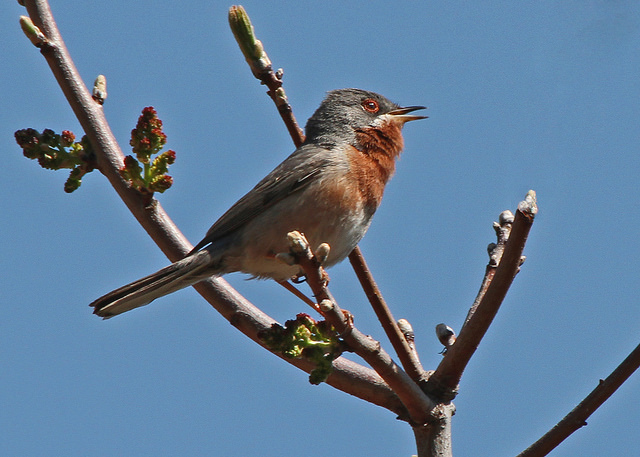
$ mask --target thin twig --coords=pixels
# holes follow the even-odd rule
[[[410,377],[415,381],[421,381],[424,377],[424,370],[417,355],[417,352],[412,349],[404,335],[398,326],[392,314],[376,284],[363,256],[359,249],[355,249],[349,254],[349,259],[364,291],[399,358],[402,365]]]
[[[268,94],[274,102],[283,120],[296,147],[300,146],[304,141],[304,135],[296,120],[282,85],[282,70],[274,71],[270,60],[263,47],[262,43],[256,38],[254,29],[246,12],[243,7],[238,5],[230,7],[228,17],[230,26],[236,40],[254,76],[269,88]]]
[[[529,191],[524,201],[520,202],[511,231],[510,235],[492,281],[486,290],[476,310],[462,329],[454,344],[448,349],[443,359],[427,383],[427,391],[443,399],[453,399],[457,393],[457,387],[463,372],[489,327],[508,291],[521,263],[521,258],[524,247],[537,210],[535,192]]]
[[[484,277],[482,281],[481,286],[474,302],[470,308],[464,323],[463,327],[467,324],[477,309],[494,277],[496,269],[499,264],[509,237],[514,219],[513,213],[508,210],[502,212],[499,218],[499,222],[494,222],[494,227],[497,237],[497,243],[491,243],[489,246],[489,252],[490,260],[486,268]]]
[[[310,306],[315,309],[317,309],[317,304],[298,289],[288,281],[276,281],[286,289],[297,297],[301,299],[304,303]]]
[[[100,170],[107,178],[125,204],[154,241],[171,261],[178,260],[191,250],[192,246],[171,220],[157,201],[145,207],[141,195],[127,185],[118,172],[123,163],[124,156],[106,120],[101,105],[95,102],[80,77],[59,33],[47,0],[25,0],[25,5],[32,21],[46,37],[46,43],[39,43],[39,47],[83,129],[89,138],[98,160]],[[195,289],[219,312],[248,337],[262,345],[258,335],[277,322],[250,303],[221,278],[213,278],[196,284]],[[407,416],[406,410],[395,394],[373,370],[339,358],[334,363],[334,370],[326,382],[345,392],[388,409],[401,416]],[[315,368],[307,362],[299,359],[283,358],[288,362],[308,372]]]
[[[598,409],[640,366],[640,345],[638,345],[616,369],[605,379],[600,381],[597,387],[568,414],[548,432],[524,451],[517,457],[541,457],[546,455],[574,432],[583,426],[587,425],[586,421],[594,411]]]

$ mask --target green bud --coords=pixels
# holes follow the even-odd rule
[[[28,16],[20,16],[20,24],[23,31],[27,37],[31,41],[34,46],[39,47],[47,43],[47,38]]]
[[[65,183],[64,190],[66,193],[70,193],[76,190],[80,187],[82,178],[86,172],[79,167],[75,167],[70,173],[69,177]]]
[[[229,24],[235,38],[243,54],[253,73],[256,78],[260,79],[260,75],[271,69],[271,62],[264,50],[262,43],[256,38],[254,29],[246,12],[242,6],[236,5],[229,8]]]
[[[162,175],[156,177],[152,179],[148,187],[150,191],[162,193],[171,187],[173,183],[173,178],[168,175]]]
[[[230,26],[236,40],[247,60],[256,60],[262,57],[263,50],[262,47],[257,45],[254,28],[244,8],[239,5],[230,6],[228,19]]]

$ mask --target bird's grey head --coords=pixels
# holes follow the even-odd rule
[[[307,143],[313,143],[331,146],[345,142],[352,143],[355,139],[355,130],[372,124],[381,115],[397,110],[399,106],[381,95],[373,92],[357,89],[340,89],[329,92],[319,107],[307,122],[305,129]]]

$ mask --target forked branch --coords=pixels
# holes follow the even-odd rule
[[[437,398],[450,399],[454,398],[457,392],[457,387],[463,372],[495,316],[520,266],[522,253],[537,210],[535,192],[529,191],[524,201],[520,202],[504,251],[490,283],[481,291],[482,295],[476,308],[463,327],[455,342],[447,351],[443,359],[427,383],[428,392],[433,393]]]
[[[321,265],[313,253],[306,238],[298,232],[291,232],[289,236],[292,254],[304,272],[308,283],[319,304],[320,311],[331,325],[335,328],[350,349],[364,359],[387,383],[396,393],[409,412],[409,417],[401,418],[415,424],[425,424],[434,420],[430,413],[437,406],[399,366],[398,367],[377,341],[363,334],[353,325],[352,316],[346,311],[341,310],[327,288],[327,277]]]

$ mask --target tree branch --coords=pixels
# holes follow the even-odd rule
[[[47,0],[24,0],[31,20],[43,36],[34,43],[40,50],[91,143],[97,158],[99,169],[106,177],[137,220],[169,259],[175,261],[182,258],[193,247],[175,225],[157,201],[153,200],[151,204],[146,206],[140,193],[130,188],[120,176],[119,169],[123,163],[124,156],[107,122],[101,105],[94,100],[81,79],[58,30]],[[259,333],[268,329],[276,322],[245,299],[222,278],[212,278],[193,287],[219,312],[248,337],[264,346],[258,337]],[[334,361],[334,370],[327,383],[345,392],[388,409],[401,416],[407,416],[406,409],[395,394],[374,371],[344,359]],[[284,360],[308,372],[315,368],[304,360],[284,358]]]
[[[517,457],[544,457],[575,431],[583,426],[587,425],[586,420],[594,412],[640,367],[640,345],[638,345],[629,355],[605,380],[601,380],[596,388],[568,414],[548,432],[524,451]]]
[[[230,7],[228,16],[230,27],[243,54],[254,76],[269,88],[268,94],[274,102],[296,147],[300,146],[304,141],[304,133],[297,123],[282,84],[282,70],[274,71],[270,60],[263,47],[261,41],[256,38],[253,26],[244,8],[238,5]]]
[[[514,220],[514,216],[511,211],[507,210],[501,213],[498,222],[494,222],[494,227],[497,237],[497,243],[490,243],[488,251],[489,251],[490,260],[486,268],[484,277],[475,300],[468,312],[463,327],[467,324],[475,312],[484,297],[489,286],[493,280],[497,268],[503,255],[506,244],[509,238]]]
[[[414,434],[417,446],[418,457],[452,457],[451,434],[451,425],[452,417],[455,412],[455,408],[453,404],[439,404],[436,409],[432,414],[438,417],[437,421],[426,425],[413,427]]]
[[[355,249],[349,254],[349,259],[364,291],[397,354],[404,369],[413,380],[417,382],[423,380],[425,375],[425,371],[421,364],[416,351],[412,349],[404,335],[397,324],[390,310],[380,292],[361,252],[359,249]]]
[[[409,417],[403,419],[408,420],[413,424],[423,425],[434,420],[430,413],[436,408],[435,404],[401,368],[397,366],[390,356],[386,353],[379,343],[369,336],[364,335],[353,326],[352,316],[348,312],[341,310],[327,288],[328,283],[326,275],[320,263],[313,254],[306,238],[298,232],[290,232],[289,236],[292,253],[303,270],[309,285],[319,304],[320,310],[326,319],[337,331],[351,350],[364,359],[387,383],[398,396],[409,412]]]
[[[463,372],[495,316],[520,266],[522,253],[537,210],[535,192],[529,191],[524,201],[520,202],[511,231],[499,264],[492,279],[487,287],[483,287],[484,293],[475,311],[467,320],[455,342],[447,351],[442,361],[427,382],[427,391],[434,394],[438,398],[453,399],[457,392],[457,387]]]

